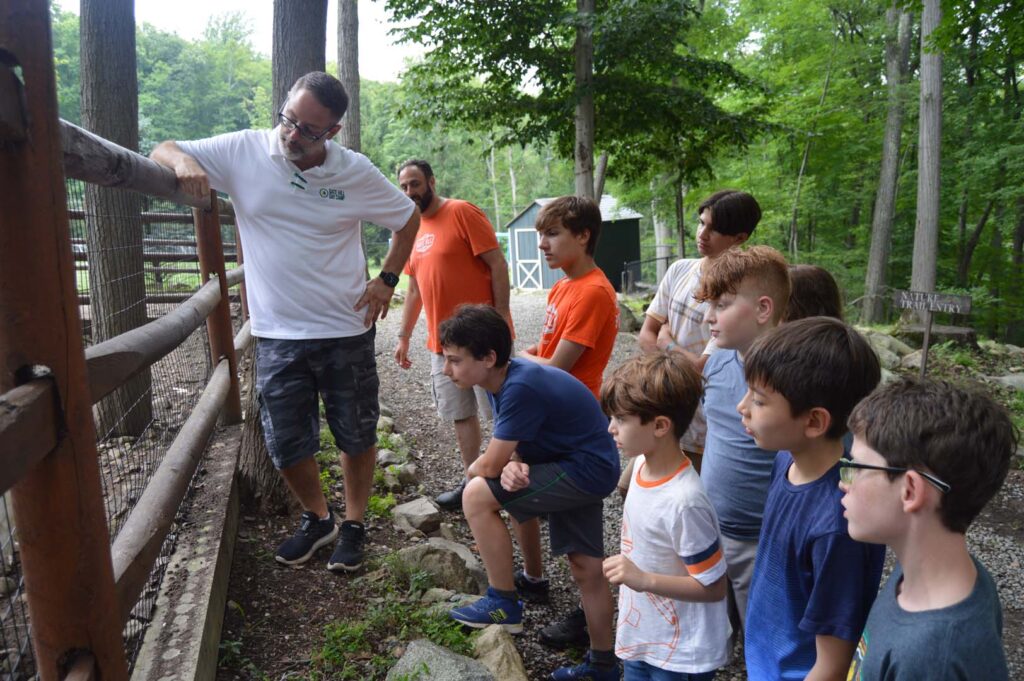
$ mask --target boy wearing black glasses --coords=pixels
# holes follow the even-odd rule
[[[884,547],[851,540],[843,516],[838,485],[847,417],[856,404],[876,387],[880,378],[879,361],[867,341],[853,329],[833,318],[811,317],[786,324],[759,339],[750,350],[744,367],[748,390],[738,406],[744,426],[761,448],[777,451],[762,523],[746,617],[745,653],[748,678],[752,681],[787,679],[845,679],[855,647],[878,589],[884,557]]]
[[[1009,677],[1002,643],[1002,614],[995,586],[984,566],[969,554],[965,535],[967,528],[1003,484],[1020,436],[1005,410],[989,398],[945,382],[908,379],[884,387],[855,407],[849,422],[854,438],[851,461],[842,468],[842,502],[852,538],[890,545],[899,563],[874,603],[855,654],[848,678],[863,681],[917,679],[982,679],[1000,681]]]

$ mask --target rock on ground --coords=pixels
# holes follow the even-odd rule
[[[496,677],[480,662],[457,654],[439,646],[425,639],[419,639],[410,644],[403,655],[387,675],[387,681],[397,681],[401,679],[416,679],[420,681],[495,681]]]

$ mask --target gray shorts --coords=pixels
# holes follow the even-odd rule
[[[486,396],[486,391],[477,385],[472,388],[461,388],[455,385],[449,377],[444,375],[444,355],[431,353],[431,386],[433,399],[439,415],[441,419],[449,422],[463,420],[479,414],[484,419],[489,419],[491,415],[490,404]]]
[[[509,492],[502,488],[499,478],[486,478],[491,492],[506,511],[519,522],[546,515],[548,519],[551,551],[552,555],[576,553],[604,559],[603,540],[603,497],[590,494],[577,487],[557,463],[530,465],[529,473],[530,483],[528,487],[514,492]]]
[[[319,399],[323,400],[327,422],[339,449],[349,454],[361,454],[376,443],[376,428],[379,415],[378,390],[379,384],[374,353],[375,328],[359,336],[333,339],[285,340],[258,338],[256,345],[256,386],[262,424],[269,453],[276,469],[288,468],[320,450]]]

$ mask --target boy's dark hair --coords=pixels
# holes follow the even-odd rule
[[[428,180],[434,176],[431,165],[425,160],[413,158],[405,161],[398,168],[396,175],[400,175],[405,168],[412,166],[418,168],[423,174],[425,179]]]
[[[492,349],[496,355],[495,367],[503,367],[508,363],[512,348],[512,336],[507,322],[491,305],[477,304],[465,304],[458,307],[454,315],[440,324],[439,330],[440,342],[443,347],[457,347],[466,349],[478,360],[484,359]]]
[[[827,317],[811,317],[783,325],[756,340],[746,358],[744,370],[748,386],[765,386],[779,393],[789,402],[791,413],[795,417],[817,407],[826,408],[832,419],[825,437],[835,440],[841,438],[847,430],[847,419],[857,403],[872,392],[880,381],[881,371],[877,356],[870,345],[860,333],[838,320]]]
[[[773,321],[778,322],[783,316],[790,294],[789,271],[784,256],[772,247],[760,245],[744,250],[732,248],[709,262],[704,269],[699,286],[694,296],[698,301],[716,300],[726,294],[736,294],[739,287],[748,278],[759,295],[766,295],[772,298],[774,305]]]
[[[678,353],[658,353],[634,357],[617,368],[601,387],[601,405],[607,415],[636,415],[644,425],[658,416],[668,417],[673,423],[674,434],[677,439],[685,433],[700,402],[703,391],[703,378],[686,358]]]
[[[748,193],[736,190],[726,189],[713,193],[702,202],[698,208],[698,215],[706,209],[710,209],[712,220],[712,230],[725,235],[734,236],[745,232],[748,237],[752,235],[762,215],[761,209],[755,198]]]
[[[843,305],[841,293],[835,280],[828,271],[818,266],[807,264],[793,264],[789,268],[791,291],[782,321],[786,323],[813,316],[824,316],[843,320]]]
[[[304,89],[310,91],[321,105],[330,110],[340,120],[348,109],[349,98],[341,82],[333,76],[321,71],[314,71],[301,76],[293,85],[289,91],[289,98],[300,90]]]
[[[850,430],[884,458],[888,466],[922,470],[933,474],[950,485],[950,491],[942,495],[939,512],[943,525],[952,532],[965,533],[970,524],[1004,483],[1020,435],[1006,410],[986,395],[945,381],[904,378],[883,387],[857,405],[849,419]],[[895,479],[896,473],[887,473],[890,479]]]
[[[536,219],[535,225],[536,231],[542,231],[552,226],[560,224],[575,235],[581,235],[585,231],[589,231],[589,238],[585,248],[588,255],[593,255],[596,249],[601,229],[602,220],[599,205],[594,201],[585,197],[575,196],[564,196],[552,200],[541,208]]]

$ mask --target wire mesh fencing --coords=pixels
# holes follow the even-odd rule
[[[636,293],[644,291],[652,291],[656,289],[665,271],[674,260],[676,256],[671,254],[648,259],[625,262],[622,273],[621,288],[622,293]]]
[[[84,348],[99,343],[165,315],[199,289],[201,281],[192,216],[179,206],[126,191],[106,190],[74,180],[67,181],[68,209]],[[93,406],[103,498],[111,541],[117,536],[181,427],[197,403],[212,370],[206,327],[201,325],[179,347]],[[0,502],[0,677],[19,681],[35,677],[24,585],[18,555],[16,523],[6,495]],[[133,667],[151,618],[161,580],[186,514],[181,511],[167,537],[142,595],[135,604],[123,631],[128,660]],[[226,258],[235,261],[235,238],[232,224],[221,226]],[[237,303],[232,306],[235,331],[242,325]]]

